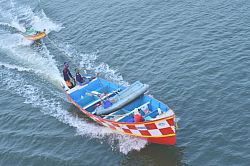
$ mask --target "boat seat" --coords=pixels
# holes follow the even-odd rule
[[[117,119],[124,115],[125,114],[127,114],[126,111],[123,110],[123,109],[119,109],[121,110],[105,115],[102,116],[104,116],[103,119],[104,119],[114,120],[114,122],[116,118]]]
[[[96,100],[93,102],[82,108],[86,110],[87,109],[92,106],[93,106],[99,102],[101,101],[101,99],[97,99],[99,100]],[[103,100],[111,96],[115,93],[118,93],[116,91],[112,91],[112,92],[103,97],[102,100]],[[97,111],[92,112],[94,113]]]
[[[146,102],[148,103],[145,103],[142,105],[134,109],[130,112],[127,114],[126,114],[123,116],[115,120],[116,121],[118,122],[119,121],[128,116],[132,114],[136,111],[138,110],[142,110],[144,113],[144,115],[146,115],[144,111],[148,111],[148,115],[150,112],[149,111],[148,104],[150,104],[150,102]]]
[[[164,113],[161,109],[162,108],[157,108],[157,109],[153,111],[146,115],[145,116],[145,120],[151,120],[157,118],[155,117]]]
[[[103,119],[108,119],[108,118],[116,115],[117,113],[118,112],[114,112],[107,115],[104,115]]]
[[[150,113],[144,116],[144,119],[147,120],[151,120],[155,118],[158,114],[158,112],[159,111],[155,110]]]
[[[150,113],[150,111],[148,105],[149,104],[151,103],[149,102],[148,102],[144,104],[137,108],[139,109],[141,114],[143,115],[141,116],[144,116]]]

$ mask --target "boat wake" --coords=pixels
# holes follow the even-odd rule
[[[67,43],[63,43],[62,41],[56,41],[56,39],[53,40],[49,39],[50,43],[53,44],[65,57],[67,62],[68,61],[72,63],[70,64],[74,64],[78,65],[75,67],[91,69],[91,72],[100,74],[106,79],[121,85],[126,86],[128,85],[128,82],[124,81],[123,78],[120,73],[116,70],[110,68],[108,64],[104,63],[97,63],[98,55],[99,51],[97,51],[90,53],[82,53],[78,51],[71,45]]]
[[[40,109],[44,114],[49,115],[70,126],[76,128],[76,135],[86,136],[92,138],[96,138],[102,140],[108,140],[108,142],[111,146],[113,150],[118,150],[125,154],[133,150],[139,150],[146,146],[147,142],[136,138],[119,134],[108,128],[100,126],[94,123],[87,122],[75,115],[66,110],[63,106],[61,98],[57,92],[51,91],[49,95],[47,95],[43,88],[32,84],[32,80],[28,80],[22,77],[32,70],[32,69],[20,67],[16,65],[13,65],[0,63],[1,67],[2,66],[0,70],[2,74],[0,77],[1,83],[5,90],[11,91],[12,93],[16,94],[25,98],[25,103],[30,104],[34,107]],[[15,70],[22,72],[22,73],[15,72]]]
[[[58,67],[58,63],[55,59],[54,55],[51,54],[49,49],[43,43],[42,48],[39,52],[31,47],[30,48],[31,42],[23,39],[22,35],[13,33],[15,29],[18,31],[23,31],[27,25],[29,25],[39,30],[44,28],[48,30],[48,32],[55,31],[59,31],[63,28],[61,24],[57,24],[50,20],[43,11],[42,9],[35,13],[32,10],[30,6],[23,6],[12,1],[0,1],[0,18],[5,21],[0,23],[0,54],[1,58],[0,63],[0,81],[1,87],[24,98],[26,104],[30,104],[45,114],[53,117],[66,124],[75,128],[77,135],[85,136],[99,139],[110,144],[113,150],[118,150],[125,154],[134,150],[139,150],[146,146],[147,142],[136,138],[123,135],[121,135],[105,127],[101,127],[94,123],[89,123],[68,111],[64,106],[66,100],[63,93],[58,89],[61,89],[60,84],[62,77]],[[90,53],[80,53],[72,48],[75,48],[69,45],[65,45],[54,40],[55,45],[65,52],[65,56],[64,59],[71,59],[71,64],[77,64],[78,67],[91,68],[93,72],[97,72],[107,79],[122,85],[127,85],[120,74],[116,71],[110,68],[108,64],[103,63],[97,64],[98,52]],[[51,89],[47,89],[53,85]]]
[[[0,26],[3,25],[5,26],[8,25],[13,28],[13,27],[22,32],[24,32],[25,28],[32,27],[37,30],[41,31],[45,28],[47,33],[48,33],[52,31],[59,31],[63,28],[61,24],[57,23],[54,23],[51,19],[47,17],[42,8],[38,9],[40,10],[34,10],[29,6],[21,4],[12,0],[1,0],[0,3],[1,3],[0,10],[0,15],[4,23],[1,23]],[[35,6],[40,5],[38,4],[34,4]]]
[[[51,55],[48,49],[43,44],[41,51],[38,52],[30,46],[33,42],[26,39],[20,34],[17,33],[15,34],[10,33],[10,28],[11,29],[15,29],[18,31],[25,31],[25,27],[30,26],[34,27],[38,30],[43,29],[47,29],[47,32],[54,31],[59,31],[62,29],[61,24],[57,24],[50,20],[43,11],[42,9],[34,13],[30,6],[26,6],[18,3],[12,0],[10,1],[0,1],[0,18],[5,21],[0,23],[0,31],[3,31],[0,34],[0,48],[2,53],[4,53],[11,62],[11,64],[19,63],[22,67],[31,69],[31,71],[39,75],[44,79],[48,80],[59,88],[60,88],[59,84],[62,80],[61,75],[57,67],[56,62],[53,55]],[[9,31],[6,31],[7,28]]]

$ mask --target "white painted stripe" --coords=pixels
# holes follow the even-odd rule
[[[125,125],[118,125],[123,129],[130,129]]]
[[[167,122],[166,120],[163,120],[155,123],[158,129],[160,129],[170,127],[170,126]]]
[[[163,134],[157,129],[153,129],[155,130],[148,130],[149,133],[153,136],[161,136]]]
[[[139,130],[148,130],[144,124],[140,124],[138,125],[134,126]]]
[[[130,129],[131,132],[136,135],[142,135],[138,130]]]
[[[171,128],[175,134],[175,126],[171,126]]]

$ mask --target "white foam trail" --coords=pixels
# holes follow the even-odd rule
[[[15,11],[14,12],[15,6],[15,5],[13,1],[12,0],[8,1],[1,1],[0,4],[1,4],[0,7],[0,14],[2,17],[3,18],[7,21],[9,22],[6,24],[4,24],[12,27],[14,27],[20,31],[25,31],[25,29],[23,25],[18,23],[20,22],[19,21],[17,17],[20,14]]]
[[[124,81],[122,75],[117,71],[113,69],[111,69],[109,65],[105,63],[96,64],[96,61],[98,57],[98,51],[90,54],[79,54],[79,58],[77,59],[80,59],[79,67],[87,68],[91,68],[95,73],[99,73],[106,79],[124,86],[127,86],[128,84],[128,82]]]
[[[18,65],[6,63],[0,62],[0,67],[3,67],[9,69],[16,70],[21,72],[26,71],[24,72],[35,73],[37,75],[43,77],[41,78],[46,78],[46,75],[43,70],[39,70],[36,68],[31,68]],[[55,86],[57,86],[60,90],[61,88],[60,84],[62,81],[62,79],[59,75],[59,78],[54,78],[54,75],[53,75],[49,77],[47,75],[47,77],[50,82],[54,82]]]
[[[5,26],[11,26],[11,24],[3,22],[0,22],[0,25]]]
[[[31,26],[35,29],[41,31],[45,28],[47,33],[48,33],[52,31],[59,31],[63,28],[62,24],[56,23],[47,17],[42,8],[38,13],[33,12],[32,8],[29,6],[18,3],[11,0],[11,1],[0,2],[0,6],[3,5],[3,7],[0,7],[0,13],[4,19],[8,22],[10,26],[14,27],[20,31],[24,32],[25,30],[24,24]]]
[[[7,53],[8,56],[14,60],[20,63],[27,68],[31,69],[33,71],[41,76],[45,79],[49,80],[52,83],[58,87],[60,86],[60,84],[63,80],[59,71],[56,65],[56,63],[53,59],[49,53],[47,53],[47,56],[50,56],[50,58],[46,57],[42,57],[41,54],[38,53],[33,50],[29,47],[19,47],[9,48],[7,45],[5,49],[4,49]]]
[[[60,86],[60,84],[63,80],[60,73],[58,69],[55,61],[52,56],[49,52],[46,47],[43,48],[43,52],[37,52],[30,47],[24,47],[24,45],[30,45],[29,41],[23,39],[22,35],[18,35],[4,34],[6,35],[1,35],[0,42],[0,49],[5,52],[9,57],[10,58],[20,63],[25,67],[31,69],[33,72],[38,74],[52,83],[58,87]]]
[[[0,62],[0,66],[10,69],[16,70],[19,71],[25,71],[29,72],[33,70],[28,68],[27,68],[16,65],[5,63]]]
[[[49,80],[59,88],[62,78],[55,61],[52,56],[49,52],[45,46],[43,49],[44,56],[29,47],[22,47],[25,46],[30,46],[33,41],[26,40],[22,35],[18,34],[1,34],[0,39],[0,49],[6,52],[9,57],[18,62],[24,65],[24,67],[31,69],[32,71],[41,75],[45,79]],[[21,30],[23,26],[20,22],[27,22],[34,23],[35,28],[39,29],[39,25],[41,29],[46,28],[48,31],[53,30],[59,30],[61,29],[60,25],[53,23],[45,14],[42,9],[38,14],[34,13],[30,7],[28,6],[18,4],[12,1],[7,1],[3,2],[0,2],[0,4],[5,4],[4,8],[0,7],[2,15],[9,21],[5,23],[1,23],[1,24],[9,26],[15,27],[20,30]]]
[[[25,28],[24,25],[20,24],[19,24],[17,20],[12,20],[10,24],[11,27],[14,27],[18,30],[22,32],[25,32]]]
[[[48,18],[44,12],[43,9],[42,9],[39,16],[35,15],[33,15],[31,22],[32,27],[37,30],[43,31],[43,29],[46,29],[46,33],[48,33],[52,31],[56,31],[56,32],[60,31],[63,27],[62,28],[62,24],[55,23]]]
[[[36,87],[31,83],[26,80],[18,74],[9,71],[16,69],[19,71],[24,71],[37,73],[57,86],[62,80],[61,75],[53,58],[45,46],[44,51],[45,57],[39,53],[33,50],[29,47],[23,47],[30,44],[19,35],[13,35],[9,36],[6,33],[6,36],[0,36],[0,49],[6,52],[9,57],[17,61],[24,66],[20,66],[11,64],[1,63],[0,64],[11,70],[3,70],[0,76],[1,84],[5,84],[4,88],[8,89],[13,93],[15,93],[25,98],[25,102],[39,109],[44,113],[54,117],[64,123],[76,128],[77,134],[93,138],[97,138],[101,139],[108,138],[111,146],[116,149],[118,148],[120,152],[126,154],[132,150],[139,150],[145,146],[148,142],[132,137],[121,135],[105,127],[85,122],[84,120],[73,115],[63,108],[62,104],[58,99],[62,96],[57,96],[59,91],[51,92],[50,98],[44,94],[43,88]],[[53,30],[58,31],[62,28],[60,24],[56,24],[47,17],[42,10],[39,14],[33,12],[29,6],[24,6],[19,4],[19,6],[12,1],[11,2],[10,9],[4,11],[1,9],[6,9],[0,7],[0,12],[8,14],[4,15],[9,19],[8,24],[18,29],[23,31],[24,26],[21,22],[23,21],[30,22],[33,27],[39,30],[47,29],[48,33]],[[113,81],[123,84],[125,83],[119,73],[111,69],[106,63],[95,64],[97,57],[97,53],[87,54],[80,54],[76,51],[72,53],[71,47],[68,45],[68,50],[63,49],[70,60],[73,55],[76,64],[80,62],[79,66],[92,67],[95,72],[100,72],[107,78]],[[3,72],[7,72],[6,77],[4,76]]]
[[[102,139],[109,138],[109,143],[113,149],[119,149],[119,151],[125,154],[133,150],[139,150],[146,146],[147,142],[136,138],[117,134],[113,131],[105,127],[101,127],[97,125],[90,123],[85,122],[83,119],[76,117],[69,113],[67,110],[63,109],[62,104],[57,100],[60,96],[53,97],[56,93],[50,95],[52,98],[46,98],[43,94],[42,88],[35,87],[19,76],[8,73],[8,77],[1,80],[1,81],[11,92],[15,91],[14,92],[24,97],[26,103],[31,104],[37,108],[41,109],[44,114],[47,114],[56,118],[64,123],[76,128],[77,135],[89,136],[87,137]],[[22,71],[33,72],[43,76],[44,77],[48,72],[48,75],[52,81],[59,80],[55,77],[60,77],[57,69],[54,63],[50,64],[49,60],[40,56],[34,52],[28,47],[20,49],[14,48],[8,55],[15,58],[23,65],[28,66],[26,67],[4,63],[0,63],[0,64],[10,69],[17,69],[18,71]],[[53,70],[49,67],[53,67],[54,66]]]
[[[120,152],[126,154],[133,150],[139,150],[143,148],[147,143],[147,142],[136,138],[122,135],[118,134],[107,127],[103,127],[92,123],[85,122],[83,119],[73,115],[63,108],[61,103],[55,99],[57,98],[52,96],[55,94],[50,94],[51,98],[45,98],[49,96],[44,94],[42,88],[36,87],[32,85],[24,79],[18,73],[14,73],[7,70],[3,70],[2,75],[0,75],[1,84],[4,84],[4,88],[25,98],[25,103],[30,104],[35,107],[41,110],[43,113],[54,117],[60,121],[73,127],[76,128],[77,135],[87,136],[88,137],[102,139],[108,138],[109,140],[108,142],[114,150],[118,148]],[[12,81],[15,79],[17,81]],[[118,144],[116,143],[118,140]]]
[[[66,43],[61,42],[53,41],[50,39],[49,39],[51,43],[69,59],[70,59],[71,63],[76,64],[81,68],[87,68],[91,69],[96,73],[101,73],[102,76],[107,79],[114,82],[124,86],[128,86],[128,82],[124,81],[123,78],[119,72],[110,68],[108,64],[104,63],[97,64],[96,61],[98,57],[98,51],[91,53],[84,53],[86,54],[80,53],[76,50],[70,45]],[[71,58],[74,57],[74,59]],[[80,63],[79,61],[80,59]]]
[[[25,39],[22,35],[18,34],[1,34],[0,39],[0,47],[3,51],[7,52],[7,55],[14,60],[19,62],[23,64],[27,68],[31,69],[33,72],[38,73],[44,78],[48,80],[58,86],[60,86],[60,82],[62,81],[62,78],[55,61],[52,56],[49,52],[45,46],[43,49],[43,55],[37,52],[29,47],[22,47],[31,45],[32,41]],[[12,0],[10,1],[0,1],[0,12],[4,19],[7,20],[6,23],[1,22],[1,24],[14,27],[22,31],[25,23],[29,24],[38,30],[42,30],[45,28],[48,32],[53,30],[58,31],[62,28],[60,24],[56,24],[48,18],[45,14],[43,10],[40,10],[40,12],[36,13],[33,12],[30,6],[24,5]]]
[[[111,69],[108,64],[102,63],[94,67],[96,73],[103,73],[104,77],[108,80],[112,81],[124,86],[128,86],[128,82],[124,81],[122,76],[115,70]]]
[[[18,46],[29,46],[34,42],[26,39],[25,38],[25,37],[20,34],[2,34],[0,40],[0,47],[5,48],[11,49]]]

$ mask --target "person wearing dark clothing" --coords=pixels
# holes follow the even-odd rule
[[[77,82],[82,83],[84,82],[83,78],[79,72],[79,70],[77,69],[75,69],[76,73],[76,80]]]
[[[71,80],[72,78],[74,82],[75,80],[75,79],[72,75],[68,68],[69,66],[69,65],[66,61],[64,64],[63,74],[64,78],[66,84],[70,89],[74,87],[73,82],[72,84]]]
[[[82,85],[88,83],[88,79],[86,77],[82,76],[81,75],[79,71],[80,70],[76,68],[75,70],[76,74],[76,80],[77,84],[81,86]]]

